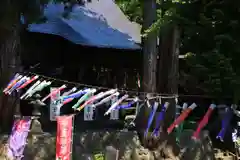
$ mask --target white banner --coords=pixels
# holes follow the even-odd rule
[[[57,94],[51,96],[50,105],[50,121],[56,121],[56,117],[60,115],[60,109],[59,105],[60,107],[62,102],[60,99],[60,92],[61,91],[57,92]],[[50,88],[50,92],[51,92],[56,89],[58,88]]]
[[[92,105],[91,104],[84,107],[84,121],[93,121],[93,119],[94,109]]]
[[[119,120],[119,109],[115,109],[111,111],[110,114],[110,120]],[[113,98],[111,102],[112,104],[115,103],[118,99],[118,97],[114,97],[116,98]]]

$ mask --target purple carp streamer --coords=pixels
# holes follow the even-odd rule
[[[22,159],[24,150],[26,143],[27,138],[31,124],[31,117],[27,116],[28,117],[22,117],[24,118],[15,121],[13,127],[12,126],[12,131],[9,138],[8,147],[8,151],[7,156],[11,159],[15,159],[19,160]]]

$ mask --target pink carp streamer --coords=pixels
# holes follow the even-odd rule
[[[208,110],[207,111],[207,112],[204,116],[202,120],[200,122],[196,130],[193,134],[192,138],[197,139],[198,139],[200,133],[203,127],[205,127],[205,125],[207,125],[209,119],[211,115],[211,114],[216,107],[216,105],[215,104],[211,104]]]
[[[19,91],[19,90],[24,88],[34,81],[39,78],[39,76],[35,76],[33,77],[29,80],[27,81],[23,84],[17,88],[17,91]]]
[[[64,105],[71,102],[74,98],[70,98],[68,99],[63,101],[63,105]]]
[[[62,86],[56,89],[49,94],[40,101],[44,102],[45,101],[53,95],[55,95],[62,90],[66,88],[66,85],[62,85]]]
[[[170,134],[173,130],[175,127],[176,127],[185,120],[192,111],[192,109],[193,111],[195,107],[196,109],[197,105],[194,103],[190,106],[188,107],[190,108],[185,109],[181,114],[170,126],[167,130],[168,134]]]

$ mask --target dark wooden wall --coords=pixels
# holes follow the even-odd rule
[[[125,89],[138,90],[137,83],[137,79],[141,77],[142,56],[141,51],[131,50],[125,50],[106,48],[101,48],[78,45],[72,43],[60,37],[51,35],[35,33],[26,33],[24,44],[24,50],[22,54],[22,64],[26,70],[30,66],[40,62],[39,67],[32,70],[36,73],[52,77],[79,83],[114,88],[116,87]],[[110,129],[123,128],[123,121],[116,121],[110,121],[109,117],[103,116],[108,106],[101,106],[98,111],[98,117],[97,121],[91,122],[83,122],[83,112],[79,113],[75,120],[75,125],[77,130],[91,129],[108,128]],[[44,131],[56,131],[56,123],[49,120],[49,104],[41,109],[42,116],[41,120]],[[21,112],[25,115],[31,115],[32,106],[28,104],[28,101],[21,101]],[[62,108],[62,114],[68,114],[73,113],[71,106],[73,106],[76,101],[74,101]],[[49,88],[45,88],[40,94],[43,96],[49,93]],[[55,81],[51,86],[61,86],[62,82]],[[70,89],[75,86],[72,84],[67,84]],[[124,119],[124,116],[120,116],[122,120]]]
[[[136,88],[135,77],[141,75],[142,63],[142,56],[141,51],[131,50],[125,50],[105,48],[101,48],[78,45],[72,43],[60,37],[45,34],[33,33],[28,33],[28,37],[25,41],[25,45],[22,60],[23,65],[27,68],[31,65],[33,65],[37,63],[41,63],[40,67],[35,70],[37,72],[46,75],[52,76],[56,76],[59,78],[77,82],[90,84],[95,85],[100,85],[112,87],[116,85],[119,87]]]

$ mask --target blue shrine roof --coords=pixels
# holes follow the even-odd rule
[[[63,17],[64,9],[64,5],[60,3],[56,4],[50,2],[44,9],[44,15],[47,19],[46,22],[39,24],[31,24],[27,27],[29,32],[36,32],[40,33],[57,35],[62,37],[76,44],[87,45],[91,46],[108,48],[131,49],[140,49],[141,38],[140,33],[140,28],[138,24],[130,22],[117,5],[111,0],[91,0],[93,1],[84,5],[85,6],[75,5],[72,10],[67,17]]]

